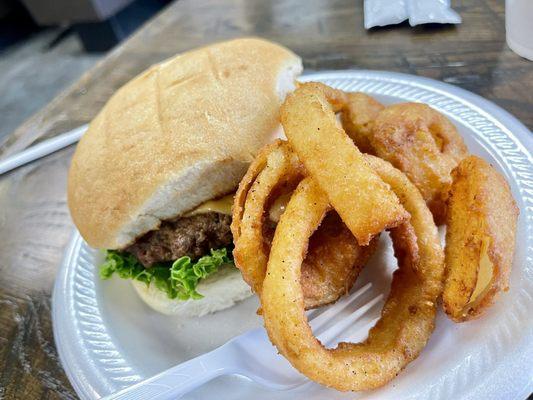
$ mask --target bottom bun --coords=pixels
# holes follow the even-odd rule
[[[178,315],[186,317],[198,317],[221,310],[228,308],[240,301],[251,296],[252,292],[249,286],[243,280],[240,271],[232,265],[221,266],[219,271],[198,284],[197,291],[203,295],[203,298],[196,300],[191,299],[184,301],[176,299],[169,299],[167,295],[151,284],[148,287],[145,283],[138,281],[132,281],[134,288],[143,301],[156,311],[168,315]]]

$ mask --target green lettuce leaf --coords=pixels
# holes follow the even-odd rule
[[[109,279],[115,274],[124,279],[131,279],[143,282],[147,285],[153,284],[160,290],[166,293],[170,299],[178,298],[179,300],[198,299],[203,297],[196,289],[200,281],[217,272],[220,266],[224,264],[233,264],[230,251],[226,248],[211,250],[211,254],[200,258],[196,261],[192,261],[190,257],[182,257],[173,262],[157,263],[146,269],[133,255],[123,252],[112,250],[107,250],[105,262],[100,267],[99,275],[103,279]]]

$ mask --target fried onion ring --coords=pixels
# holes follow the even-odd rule
[[[380,111],[384,109],[384,106],[372,97],[362,92],[348,92],[346,95],[346,103],[341,113],[341,118],[342,124],[346,132],[352,139],[361,152],[373,154],[374,152],[370,140],[374,121],[377,117]]]
[[[260,294],[268,257],[270,244],[264,237],[264,215],[272,192],[277,188],[284,185],[296,184],[303,178],[303,170],[299,161],[287,142],[279,140],[265,147],[254,161],[240,184],[234,200],[233,214],[231,228],[235,246],[233,253],[236,266],[241,270],[244,279],[256,293]]]
[[[371,240],[370,244],[366,246],[359,246],[352,234],[335,211],[330,211],[325,217],[322,223],[310,239],[309,248],[302,266],[301,283],[304,296],[305,309],[310,309],[333,303],[350,290],[362,269],[376,249],[378,236]]]
[[[443,295],[444,310],[451,319],[457,322],[467,321],[480,316],[493,302],[497,294],[502,290],[507,290],[514,249],[518,209],[505,179],[486,162],[478,157],[470,156],[459,163],[452,173],[453,181],[448,202],[447,229],[445,253],[446,267],[446,277]]]
[[[292,190],[304,175],[303,167],[286,141],[277,141],[264,149],[250,167],[242,181],[237,192],[233,209],[232,231],[234,238],[235,248],[233,253],[236,265],[241,270],[244,280],[260,295],[265,273],[273,232],[265,221],[265,215],[272,201],[273,195]],[[333,302],[349,291],[362,268],[375,249],[377,241],[373,240],[369,246],[360,247],[353,236],[336,213],[332,212],[325,220],[322,227],[317,231],[311,240],[308,257],[304,260],[301,282],[303,289],[306,310]]]
[[[397,226],[409,218],[408,214],[400,204],[398,198],[390,189],[374,172],[365,160],[363,155],[342,128],[337,126],[335,112],[346,106],[344,93],[317,83],[304,83],[288,96],[281,108],[281,121],[286,135],[292,147],[309,173],[326,193],[330,202],[357,240],[360,245],[367,245],[372,238],[384,229]]]
[[[434,216],[437,225],[444,222],[446,207],[446,200],[451,182],[451,172],[460,160],[469,155],[463,140],[452,123],[443,115],[425,104],[417,103],[402,103],[389,106],[381,111],[374,122],[372,135],[370,141],[376,155],[390,162],[397,168],[404,172],[421,192]]]
[[[369,333],[368,339],[359,344],[341,343],[334,349],[327,349],[314,337],[305,315],[302,289],[300,283],[301,265],[306,253],[310,236],[319,225],[330,206],[327,196],[312,178],[305,178],[296,189],[276,229],[262,291],[261,300],[265,325],[271,340],[294,367],[314,381],[339,390],[364,390],[379,387],[391,380],[411,361],[417,357],[426,344],[434,328],[437,298],[441,294],[444,265],[444,255],[432,216],[419,192],[406,176],[387,163],[371,156],[366,156],[367,161],[381,178],[390,185],[400,198],[404,207],[411,215],[410,221],[390,230],[399,267],[394,274],[390,294],[383,309],[381,318]]]
[[[235,195],[232,210],[232,218],[231,229],[234,240],[240,235],[240,225],[244,211],[244,204],[249,190],[254,181],[262,170],[265,168],[268,155],[275,149],[280,146],[281,140],[276,140],[272,143],[264,146],[259,152],[241,180],[237,191]]]

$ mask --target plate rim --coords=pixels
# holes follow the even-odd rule
[[[68,346],[64,346],[61,332],[63,332],[63,325],[61,315],[66,312],[65,306],[62,301],[62,292],[67,286],[67,281],[69,273],[69,266],[75,250],[81,243],[82,238],[78,230],[75,227],[70,237],[60,268],[55,280],[52,295],[52,324],[54,341],[63,370],[78,396],[83,399],[95,399],[99,398],[99,394],[88,381],[87,379],[79,378],[74,372],[76,369],[74,359],[71,354],[70,356]]]
[[[533,136],[528,128],[514,116],[496,104],[480,96],[469,91],[450,84],[429,78],[396,72],[365,70],[335,70],[333,71],[307,71],[300,77],[300,81],[335,79],[360,79],[378,80],[402,84],[409,86],[417,86],[431,92],[437,91],[442,95],[450,96],[474,109],[496,125],[508,139],[513,140],[529,163],[529,175],[533,177],[533,158],[527,148],[533,148]],[[52,297],[52,318],[54,339],[61,363],[69,380],[77,394],[82,398],[97,398],[101,395],[89,381],[86,374],[79,376],[79,369],[73,365],[73,357],[65,346],[62,339],[63,329],[69,329],[61,321],[61,315],[69,311],[62,300],[68,282],[71,260],[76,248],[82,245],[83,240],[76,229],[68,244],[54,285]],[[522,204],[521,211],[526,222],[526,243],[525,258],[530,266],[533,259],[533,206],[533,198],[528,194],[524,194],[524,184],[533,185],[533,179],[518,178],[514,173],[512,179],[516,181],[520,196],[519,200]],[[515,171],[512,166],[502,155],[489,151],[493,157],[506,165],[505,170]],[[524,392],[533,388],[533,381],[531,379]],[[531,335],[530,331],[524,337]],[[530,329],[533,324],[529,323]]]

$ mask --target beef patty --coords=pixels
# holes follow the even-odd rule
[[[215,212],[208,212],[161,222],[159,229],[149,232],[137,239],[135,243],[124,250],[134,255],[147,268],[157,262],[168,261],[173,261],[183,256],[188,256],[195,259],[210,253],[210,249],[215,249],[233,244],[230,228],[231,216]]]

